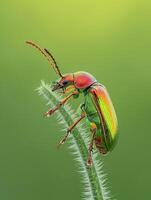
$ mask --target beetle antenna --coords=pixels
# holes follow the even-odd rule
[[[56,72],[58,73],[60,77],[63,77],[57,64],[52,54],[45,48],[44,49],[44,50],[47,54],[53,61],[55,65],[55,69],[58,70]]]
[[[63,77],[57,64],[54,58],[50,52],[46,49],[43,49],[41,48],[36,44],[31,41],[26,41],[26,43],[32,46],[33,47],[34,47],[40,51],[46,58],[57,74],[61,77]]]

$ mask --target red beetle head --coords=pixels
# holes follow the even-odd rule
[[[61,77],[58,81],[54,82],[53,86],[52,87],[52,91],[59,90],[57,89],[65,88],[70,85],[74,85],[77,89],[83,90],[87,88],[91,85],[96,82],[96,79],[90,74],[86,72],[77,72],[73,74],[69,73],[69,74],[62,75],[62,74],[54,58],[50,52],[46,49],[45,48],[41,48],[36,44],[30,41],[25,42],[30,45],[35,48],[36,48],[45,56],[49,63],[56,73],[57,74]]]
[[[52,91],[54,91],[60,89],[64,89],[70,85],[73,85],[73,79],[74,81],[73,74],[71,73],[67,74],[66,74],[62,76],[59,80],[55,81],[52,85]]]

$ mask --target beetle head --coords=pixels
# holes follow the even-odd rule
[[[53,81],[52,87],[52,91],[55,91],[61,89],[66,89],[66,87],[70,86],[68,85],[73,85],[73,75],[74,74],[71,73],[63,75],[63,77],[62,77],[58,80],[54,82]]]

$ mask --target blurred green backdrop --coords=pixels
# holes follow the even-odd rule
[[[0,1],[0,91],[1,95],[0,102],[0,120],[1,124],[0,129],[0,199],[3,200],[71,200],[76,200],[81,199],[82,184],[80,182],[80,176],[76,171],[76,165],[65,144],[58,152],[56,145],[61,136],[60,129],[55,121],[55,117],[48,120],[43,119],[41,113],[47,110],[45,103],[37,94],[35,90],[39,85],[41,79],[49,82],[58,78],[53,71],[49,69],[49,65],[37,51],[30,48],[25,45],[25,40],[30,39],[49,49],[54,55],[64,73],[82,70],[90,72],[102,83],[107,87],[113,100],[116,110],[118,116],[120,131],[119,143],[111,154],[104,158],[105,166],[105,172],[107,172],[111,190],[113,195],[119,200],[146,200],[151,199],[150,191],[151,177],[150,141],[151,139],[150,127],[151,95],[150,91],[151,81],[151,26],[150,1],[130,0],[114,0],[110,1],[102,0],[101,1],[79,0],[74,1],[64,0],[43,0],[9,1]]]

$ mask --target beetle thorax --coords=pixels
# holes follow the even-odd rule
[[[79,72],[74,73],[74,84],[77,89],[79,89],[83,90],[87,88],[93,84],[94,83],[98,81],[90,74],[86,72],[81,71]]]

